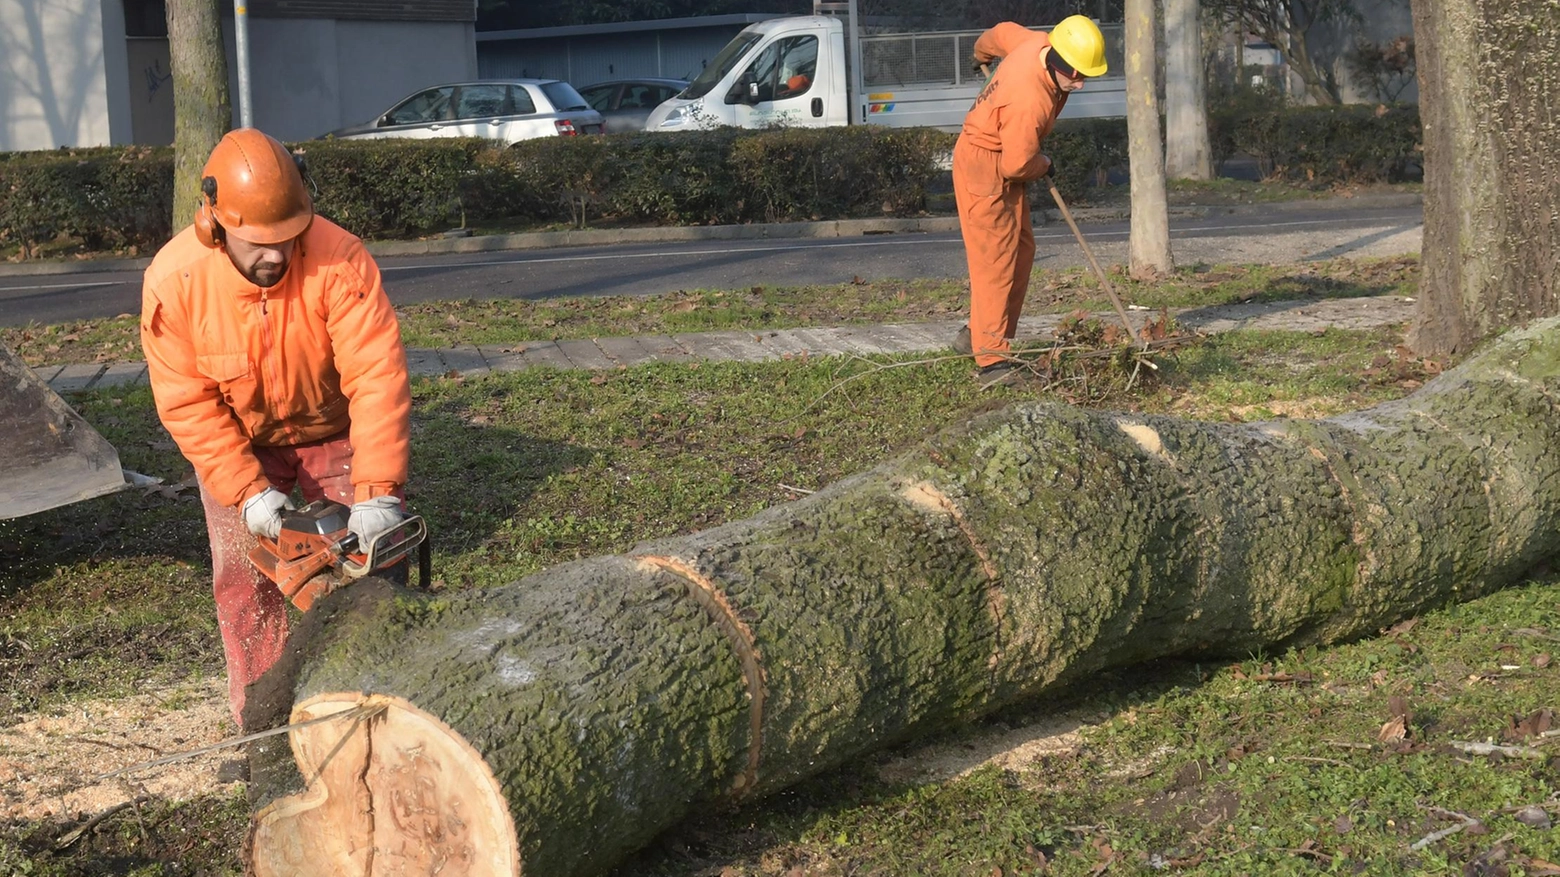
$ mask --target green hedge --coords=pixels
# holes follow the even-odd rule
[[[482,222],[561,223],[715,224],[912,215],[925,208],[928,191],[942,180],[955,135],[932,130],[863,126],[825,129],[716,130],[530,140],[505,149],[477,140],[320,140],[293,145],[305,158],[318,212],[365,238],[394,237]],[[172,150],[164,147],[68,150],[0,155],[0,244],[20,244],[30,254],[47,241],[68,236],[89,250],[155,248],[170,236]],[[1282,108],[1265,104],[1224,105],[1209,118],[1217,158],[1239,151],[1255,155],[1273,175],[1331,184],[1406,179],[1418,166],[1419,123],[1416,108]],[[1061,191],[1075,199],[1128,165],[1125,120],[1064,120],[1046,141]]]
[[[1219,107],[1210,113],[1210,134],[1216,158],[1222,159],[1237,151],[1255,157],[1265,177],[1330,184],[1351,184],[1404,181],[1419,174],[1422,160],[1420,119],[1417,106],[1347,105],[1343,106],[1291,107],[1275,106],[1254,110],[1240,105]]]
[[[159,247],[170,236],[173,158],[171,149],[133,147],[17,153],[0,163],[0,243],[20,244],[27,256],[41,244],[65,235],[77,239],[89,250]]]

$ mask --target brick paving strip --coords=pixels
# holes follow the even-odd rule
[[[932,322],[656,335],[525,342],[503,345],[458,345],[441,349],[417,348],[408,350],[409,367],[414,377],[454,377],[536,368],[606,370],[658,362],[719,361],[765,362],[800,357],[855,356],[875,354],[947,353],[962,320]],[[1240,304],[1171,310],[1183,327],[1210,335],[1240,329],[1316,332],[1329,328],[1364,329],[1405,323],[1413,317],[1414,299],[1398,296],[1369,297]],[[47,366],[37,372],[59,393],[146,384],[144,362]],[[1021,318],[1017,342],[1045,340],[1064,315],[1050,314]],[[1153,318],[1153,311],[1139,310],[1129,314],[1135,321]],[[1095,314],[1108,323],[1118,320],[1112,312]]]

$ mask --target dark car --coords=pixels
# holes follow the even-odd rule
[[[608,132],[637,131],[643,130],[651,111],[660,104],[681,92],[688,84],[687,80],[665,78],[615,80],[597,83],[579,90],[590,106],[602,114],[606,122]]]
[[[332,132],[326,136],[338,138],[393,138],[477,137],[509,144],[531,138],[603,133],[603,120],[568,83],[556,80],[526,79],[503,79],[446,84],[425,89],[402,100],[371,122]]]

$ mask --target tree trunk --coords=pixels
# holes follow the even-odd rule
[[[1515,333],[1401,401],[1328,420],[1212,424],[1033,403],[986,415],[944,433],[904,456],[801,500],[704,533],[640,545],[627,554],[566,564],[491,590],[419,598],[368,582],[331,594],[299,627],[294,712],[293,750],[309,788],[267,780],[251,832],[251,863],[257,875],[522,874],[532,877],[598,874],[693,811],[774,791],[886,745],[981,715],[1109,667],[1170,655],[1222,656],[1358,637],[1447,601],[1470,599],[1519,580],[1560,546],[1560,320]]]
[[[1560,207],[1560,157],[1554,147],[1560,136],[1554,105],[1560,90],[1560,7],[1553,3],[1511,3],[1498,0],[1415,0],[1413,7],[1421,115],[1424,132],[1424,239],[1418,312],[1409,342],[1418,352],[1435,355],[1466,350],[1489,333],[1534,317],[1560,314]]]
[[[210,152],[230,127],[232,117],[229,94],[226,55],[217,0],[167,0],[166,13],[175,109],[175,149],[173,229],[180,230],[190,223],[200,202],[200,173]]]
[[[1165,0],[1166,90],[1166,176],[1171,179],[1209,180],[1213,172],[1207,121],[1206,93],[1200,10],[1198,0]]]
[[[1164,145],[1161,135],[1156,79],[1157,64],[1155,0],[1125,0],[1125,46],[1131,206],[1129,249],[1129,274],[1137,280],[1150,280],[1174,270],[1168,231],[1168,213],[1164,161]]]

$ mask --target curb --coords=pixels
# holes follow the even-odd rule
[[[837,238],[884,234],[956,232],[960,226],[956,216],[937,217],[856,219],[809,222],[698,226],[676,226],[504,234],[408,241],[379,241],[365,243],[369,253],[375,256],[441,255],[635,243],[666,243],[708,241]],[[1422,205],[1420,194],[1404,193],[1226,205],[1176,205],[1169,208],[1170,216],[1197,217],[1308,209],[1386,209]],[[0,277],[142,271],[152,262],[150,257],[123,259],[103,259],[0,264]],[[1073,209],[1073,217],[1080,222],[1121,220],[1130,217],[1130,206]],[[1037,224],[1061,221],[1061,214],[1053,208],[1033,209]]]

